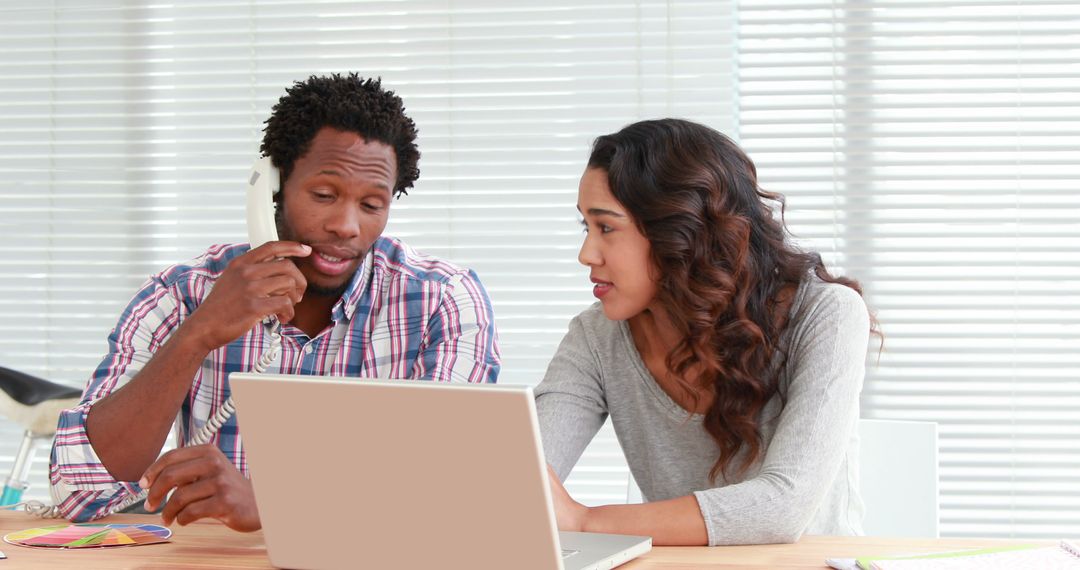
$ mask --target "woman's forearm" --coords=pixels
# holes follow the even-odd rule
[[[652,536],[654,546],[702,546],[708,544],[708,535],[704,520],[696,498],[692,494],[678,498],[641,504],[621,505],[609,505],[589,508],[583,520],[583,531],[590,532]]]

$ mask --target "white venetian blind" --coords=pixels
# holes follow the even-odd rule
[[[734,128],[735,86],[732,3],[707,1],[462,1],[302,2],[262,1],[108,2],[37,0],[5,3],[0,14],[0,160],[3,251],[0,255],[0,364],[80,386],[103,354],[105,336],[134,290],[152,272],[195,255],[212,243],[244,241],[242,183],[258,148],[263,120],[286,86],[309,75],[349,71],[379,77],[401,95],[420,129],[421,177],[411,194],[393,205],[388,231],[422,250],[475,268],[493,298],[504,357],[502,382],[536,384],[571,317],[592,302],[586,271],[575,262],[581,236],[575,213],[576,188],[592,139],[638,119],[672,115],[699,120],[730,133]],[[570,490],[587,503],[625,499],[627,469],[607,427],[573,475]],[[0,422],[0,473],[8,470],[16,441],[14,425]],[[44,497],[45,453],[39,453],[31,497]]]
[[[872,352],[862,401],[864,417],[931,420],[940,424],[942,535],[1049,537],[1080,535],[1080,230],[1080,4],[1054,1],[768,1],[739,4],[739,89],[741,142],[757,162],[763,186],[788,195],[791,228],[838,269],[862,280],[887,336],[879,365]]]

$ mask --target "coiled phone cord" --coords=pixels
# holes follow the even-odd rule
[[[188,442],[186,446],[191,446],[207,444],[221,428],[235,414],[235,406],[231,394],[213,416]],[[252,372],[262,374],[278,358],[281,348],[281,327],[276,318],[268,317],[263,323],[269,325],[270,345],[267,351],[261,355],[252,368]],[[33,516],[44,518],[62,518],[58,505],[48,505],[38,500],[29,500],[12,505],[0,506],[1,509],[22,507],[25,512]],[[110,509],[109,514],[113,514],[146,499],[149,491],[144,489],[140,493],[129,497]]]

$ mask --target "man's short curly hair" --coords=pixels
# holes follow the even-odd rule
[[[261,151],[264,156],[270,156],[275,166],[280,169],[283,181],[289,177],[297,160],[307,152],[316,134],[325,126],[348,132],[355,132],[368,141],[379,141],[393,148],[397,163],[397,179],[392,193],[396,197],[405,194],[419,176],[418,162],[420,154],[416,144],[417,130],[413,120],[406,115],[403,101],[393,92],[382,88],[381,79],[361,78],[355,72],[345,75],[335,74],[328,76],[313,76],[290,87],[274,106],[271,115],[266,121]]]

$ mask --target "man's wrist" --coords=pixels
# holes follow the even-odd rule
[[[174,341],[178,344],[178,348],[184,353],[192,354],[201,360],[218,347],[212,345],[213,343],[202,327],[201,328],[196,320],[185,320],[176,331],[174,337]]]

